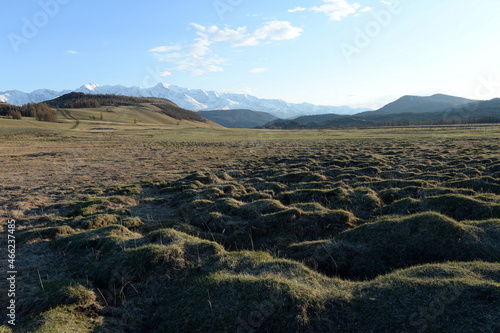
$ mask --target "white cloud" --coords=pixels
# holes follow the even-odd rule
[[[306,11],[307,9],[308,8],[300,7],[296,7],[287,11],[290,13],[292,13]]]
[[[385,5],[388,5],[386,6],[392,5],[392,3],[388,1],[382,0],[380,2]]]
[[[162,71],[164,72],[160,72],[159,75],[159,76],[164,77],[173,75],[172,74],[172,73],[168,71]]]
[[[66,53],[71,54],[78,54],[78,52],[73,50],[67,50]]]
[[[245,38],[248,34],[246,27],[240,27],[236,29],[231,29],[227,27],[221,29],[216,26],[211,26],[207,27],[194,23],[191,24],[199,31],[196,33],[204,39],[214,42],[236,42],[241,40]]]
[[[216,26],[205,27],[194,23],[192,25],[198,30],[197,34],[202,37],[202,38],[211,42],[230,42],[233,47],[250,46],[258,46],[262,41],[271,40],[276,41],[293,39],[299,37],[303,31],[303,29],[293,26],[289,21],[271,21],[266,23],[260,28],[256,29],[253,33],[248,31],[247,27],[240,27],[233,29],[226,27],[222,29]]]
[[[211,46],[213,42],[204,37],[200,38],[195,38],[192,44],[186,45],[175,45],[167,47],[162,46],[153,48],[149,50],[158,61],[171,63],[173,67],[169,68],[168,71],[164,71],[162,76],[166,76],[173,74],[169,71],[174,70],[190,72],[192,75],[199,76],[209,72],[222,72],[223,68],[220,66],[227,61],[211,54]],[[198,28],[206,30],[205,27],[199,26]]]
[[[321,6],[311,8],[310,10],[326,14],[331,20],[339,21],[348,16],[356,13],[361,6],[359,3],[350,3],[345,0],[322,0],[325,4]]]
[[[373,10],[375,8],[371,7],[365,7],[360,11],[363,12],[369,12]]]
[[[214,44],[221,43],[228,43],[233,47],[256,46],[263,42],[268,42],[295,39],[301,35],[303,29],[293,26],[290,22],[284,21],[271,21],[266,23],[261,27],[252,32],[248,31],[247,27],[239,27],[235,29],[226,26],[222,28],[214,25],[210,26],[203,26],[196,23],[191,24],[196,30],[197,38],[195,38],[191,44],[185,45],[157,46],[148,51],[159,61],[172,63],[174,67],[168,68],[169,71],[173,70],[186,71],[194,75],[202,75],[208,72],[220,72],[224,71],[223,66],[228,60],[219,57],[213,53],[212,48]]]
[[[263,40],[267,39],[274,40],[289,40],[294,39],[300,36],[303,31],[303,29],[297,27],[293,27],[291,23],[286,21],[272,21],[267,23],[261,28],[255,31],[254,36],[255,38]]]
[[[181,50],[182,47],[178,46],[179,45],[176,45],[172,46],[160,46],[150,49],[149,52],[164,52],[177,51]]]
[[[269,68],[252,68],[254,69],[250,69],[249,72],[252,73],[263,73],[269,71]]]

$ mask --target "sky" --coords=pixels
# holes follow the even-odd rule
[[[24,0],[4,2],[0,14],[0,91],[19,90],[28,92],[43,88],[56,90],[75,89],[87,83],[150,87],[162,82],[188,88],[252,94],[260,98],[276,98],[295,103],[307,102],[322,105],[342,105],[377,108],[404,95],[426,96],[441,93],[482,100],[500,97],[500,1],[496,0],[306,0],[271,1],[267,0],[194,0],[173,1],[87,0]]]

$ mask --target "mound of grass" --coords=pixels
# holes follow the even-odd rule
[[[292,235],[294,232],[292,226],[292,222],[297,220],[305,213],[297,208],[287,208],[289,209],[282,210],[276,213],[264,215],[258,219],[254,220],[252,227],[252,234],[258,236],[264,236],[273,235],[280,232],[289,231]]]
[[[240,211],[240,206],[241,208],[244,204],[245,203],[239,201],[232,198],[223,198],[216,200],[213,205],[214,207],[215,208],[211,211],[216,211],[222,213],[222,214],[233,215],[237,215]]]
[[[196,172],[184,178],[189,181],[193,182],[197,181],[204,185],[211,184],[221,183],[222,181],[218,176],[214,174],[209,172],[206,173],[202,172]]]
[[[455,263],[450,263],[419,266],[394,272],[388,275],[381,276],[369,282],[358,284],[354,287],[350,303],[346,310],[351,312],[347,316],[351,323],[356,323],[356,331],[362,332],[492,332],[500,330],[499,312],[496,310],[500,304],[499,277],[500,264],[496,263],[473,262],[469,263]]]
[[[97,300],[96,294],[90,289],[81,284],[84,281],[68,280],[63,280],[44,284],[44,289],[40,290],[33,298],[30,308],[31,312],[40,313],[27,324],[21,324],[21,331],[37,332],[44,333],[56,333],[75,332],[90,333],[102,325],[103,319],[100,315],[102,307]]]
[[[88,333],[95,332],[96,329],[102,325],[102,318],[95,318],[81,314],[81,309],[76,309],[72,307],[60,306],[49,310],[41,314],[34,319],[34,323],[30,328],[30,332],[37,333],[64,333],[68,332],[81,333]]]
[[[450,182],[443,184],[448,187],[452,187],[472,189],[479,192],[489,192],[493,193],[500,194],[500,181],[495,178],[491,177],[480,177],[482,178],[477,178]]]
[[[325,208],[325,207],[320,204],[316,202],[308,202],[306,203],[299,203],[291,205],[291,207],[294,207],[299,209],[305,212],[323,212],[328,209]]]
[[[247,251],[228,253],[222,256],[217,270],[186,285],[169,298],[155,313],[154,320],[157,332],[168,331],[172,326],[181,332],[238,332],[255,331],[270,332],[311,331],[320,327],[317,322],[325,289],[340,299],[348,295],[342,287],[327,287],[329,280],[295,262],[273,259],[268,253]],[[181,318],[177,311],[188,314]]]
[[[387,180],[377,181],[370,184],[370,187],[379,190],[390,188],[403,188],[407,187],[412,186],[420,188],[427,188],[431,187],[431,183],[427,181],[421,180],[412,180],[394,179],[391,179]]]
[[[83,227],[86,229],[96,229],[114,224],[117,224],[119,220],[119,216],[115,214],[98,214],[90,217],[83,222]]]
[[[487,171],[488,172],[493,174],[496,173],[500,172],[500,163],[496,163],[490,166],[488,166]],[[491,162],[491,160],[488,161]]]
[[[168,184],[160,189],[160,193],[168,193],[180,191],[195,190],[203,187],[207,185],[224,183],[225,182],[215,174],[210,172],[204,172],[198,171],[176,181]]]
[[[415,199],[411,197],[408,197],[403,199],[397,200],[386,206],[381,209],[379,213],[386,215],[409,215],[417,213],[422,211],[422,204],[421,200]]]
[[[321,211],[306,212],[297,220],[292,222],[291,226],[293,233],[301,239],[317,239],[336,235],[355,226],[358,219],[350,212],[343,210],[335,210],[325,209]]]
[[[261,191],[271,191],[276,194],[280,193],[286,189],[286,185],[282,183],[278,182],[256,182],[253,186],[256,190]]]
[[[69,235],[75,233],[74,229],[67,225],[60,226],[43,228],[39,228],[31,229],[27,231],[20,234],[18,239],[20,243],[24,243],[34,239],[42,239],[40,240],[46,239],[53,240],[61,236]]]
[[[324,208],[320,210],[305,212],[300,209],[296,207],[288,208],[279,212],[263,215],[251,223],[251,233],[256,243],[263,248],[270,247],[285,247],[299,239],[308,240],[330,237],[355,226],[357,222],[357,218],[352,213],[342,210],[332,210]]]
[[[383,171],[379,168],[374,166],[367,166],[369,167],[360,168],[356,170],[356,174],[357,173],[361,175],[371,176],[375,176],[381,173]]]
[[[395,201],[389,205],[382,208],[380,213],[385,214],[410,215],[418,212],[431,211],[435,211],[446,215],[459,221],[468,220],[479,220],[500,217],[500,205],[493,201],[488,202],[472,197],[459,194],[446,194],[444,195],[428,197],[421,200],[414,199],[410,197]]]
[[[74,203],[64,204],[58,205],[57,208],[61,208],[65,210],[67,209],[70,211],[64,215],[68,217],[85,216],[89,216],[100,212],[104,212],[106,209],[105,204],[104,206],[105,200],[103,199],[92,199],[85,201],[81,201]]]
[[[272,178],[273,181],[286,184],[293,184],[309,182],[319,182],[327,180],[325,176],[317,173],[311,172],[292,172]]]
[[[189,256],[185,252],[185,248],[179,244],[161,245],[163,244],[147,244],[136,248],[127,249],[118,256],[120,260],[118,265],[112,265],[112,259],[106,261],[101,265],[107,274],[105,277],[109,278],[115,276],[119,276],[121,280],[132,281],[138,281],[143,277],[152,273],[153,270],[171,274],[176,271],[189,268],[194,268],[200,266],[202,260],[208,259],[201,254],[191,250]]]
[[[375,212],[381,205],[381,200],[378,195],[375,191],[369,188],[365,187],[360,187],[354,189],[345,199],[340,202],[336,202],[334,201],[330,203],[330,207],[340,208],[348,210],[352,212],[357,216],[364,218],[372,216]]]
[[[261,200],[272,199],[274,195],[274,192],[270,191],[265,191],[267,192],[254,192],[238,196],[235,197],[237,200],[250,203],[251,202]]]
[[[111,188],[106,192],[111,195],[126,196],[130,196],[139,195],[142,191],[142,186],[138,184],[133,184],[135,185],[123,186],[115,186]]]
[[[493,203],[486,203],[480,200],[463,195],[451,194],[446,195],[426,198],[424,205],[430,210],[436,211],[458,220],[478,220],[492,218],[500,218],[500,205]]]
[[[472,190],[457,188],[436,187],[434,188],[423,188],[412,186],[401,188],[392,188],[383,190],[379,192],[379,194],[384,203],[389,204],[393,203],[395,201],[407,198],[421,199],[426,197],[446,195],[447,194],[460,194],[465,195],[472,196],[476,195],[476,192]]]
[[[451,261],[463,261],[482,260],[491,262],[500,261],[500,220],[494,220],[478,222],[461,223],[437,213],[424,213],[402,218],[386,218],[374,223],[364,225],[354,229],[346,231],[331,240],[308,242],[291,245],[286,252],[287,257],[298,260],[303,260],[326,274],[358,279],[374,278],[378,275],[387,273],[394,269],[429,263]]]
[[[73,305],[84,308],[93,308],[97,311],[100,307],[98,305],[96,296],[93,291],[83,285],[86,282],[82,280],[59,280],[55,281],[47,282],[43,284],[43,289],[39,290],[32,298],[30,306],[34,312],[44,312],[49,309],[62,305]]]
[[[127,228],[131,229],[138,228],[144,225],[145,224],[143,220],[139,217],[130,217],[122,219],[120,223]]]
[[[82,250],[86,250],[99,251],[110,254],[124,247],[126,242],[132,239],[137,239],[141,237],[141,235],[133,232],[121,225],[112,225],[93,230],[76,233],[68,236],[60,237],[50,244],[57,250],[70,251],[78,254]]]
[[[239,213],[240,216],[245,218],[246,217],[253,219],[258,218],[262,215],[276,213],[287,208],[280,202],[276,200],[266,199],[258,200],[242,206]]]
[[[86,217],[98,214],[110,214],[117,213],[115,214],[125,215],[130,213],[123,207],[128,207],[136,204],[135,200],[129,197],[117,196],[113,196],[109,197],[101,197],[97,198],[93,197],[89,197],[82,200],[58,204],[52,207],[59,210],[61,215],[67,217],[79,217],[81,216]]]
[[[289,205],[298,203],[315,202],[323,203],[327,202],[327,198],[329,191],[325,189],[301,189],[293,191],[285,192],[279,196],[279,200],[285,204],[285,205]]]
[[[183,216],[187,216],[191,215],[196,211],[204,208],[213,205],[214,202],[209,200],[201,199],[197,199],[182,205],[179,209],[179,213]]]

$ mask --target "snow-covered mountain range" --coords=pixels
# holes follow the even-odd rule
[[[137,97],[155,97],[168,99],[186,109],[195,111],[212,110],[246,109],[267,112],[281,118],[291,118],[303,115],[325,114],[329,113],[344,114],[353,114],[370,109],[364,108],[353,109],[347,106],[320,106],[308,103],[295,104],[276,99],[262,99],[246,94],[226,93],[184,88],[164,83],[149,88],[135,87],[127,87],[120,85],[115,86],[94,84],[87,84],[75,90],[56,91],[45,89],[36,90],[30,93],[26,93],[18,90],[0,92],[0,101],[16,105],[21,105],[32,102],[36,103],[46,101],[74,91],[89,94],[112,94]]]

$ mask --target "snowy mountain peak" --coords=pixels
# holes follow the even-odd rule
[[[80,89],[84,89],[89,91],[93,91],[100,87],[102,87],[102,85],[94,83],[91,83],[83,85]]]
[[[37,103],[53,99],[64,94],[74,91],[90,94],[109,94],[139,97],[151,97],[164,98],[170,100],[183,108],[194,111],[211,110],[246,109],[257,111],[267,112],[281,118],[291,118],[304,115],[335,113],[340,114],[352,114],[369,109],[354,109],[343,106],[319,106],[307,103],[297,104],[288,103],[282,100],[274,99],[260,99],[252,95],[211,91],[207,91],[200,89],[190,89],[176,86],[165,83],[161,83],[149,88],[102,85],[93,83],[88,83],[75,90],[55,91],[43,89],[28,93],[17,91],[0,92],[0,100],[15,105],[21,105],[33,102]]]
[[[161,82],[163,83],[159,83],[155,86],[159,88],[170,89],[168,88],[172,85],[165,83]]]

